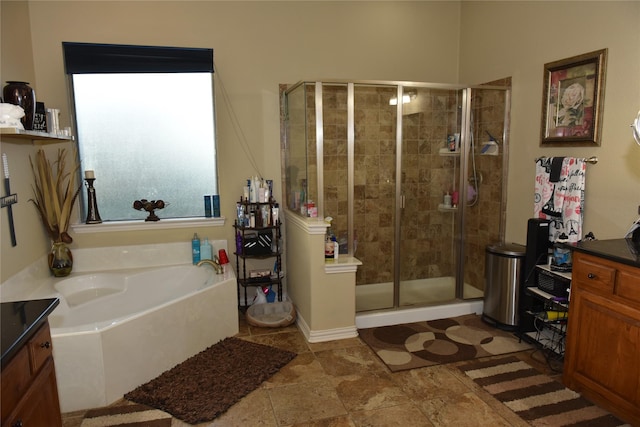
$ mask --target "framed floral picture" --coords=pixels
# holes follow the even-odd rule
[[[607,48],[566,59],[544,64],[544,78],[541,137],[541,146],[600,146],[606,69]]]

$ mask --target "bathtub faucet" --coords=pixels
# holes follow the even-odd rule
[[[213,260],[211,259],[205,259],[200,261],[196,264],[198,267],[203,265],[206,264],[211,265],[215,270],[217,275],[218,274],[223,274],[223,268],[220,264],[217,258]]]

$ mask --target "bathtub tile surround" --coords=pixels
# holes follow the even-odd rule
[[[192,266],[190,242],[83,249],[74,250],[77,267],[68,278],[57,279],[50,276],[44,258],[2,284],[2,301],[59,297],[60,304],[50,317],[61,410],[67,412],[107,405],[119,399],[122,395],[224,338],[238,334],[238,324],[236,278],[232,269],[228,269],[221,276],[207,266]],[[226,249],[226,241],[212,241],[216,250]],[[86,289],[77,287],[84,282]]]

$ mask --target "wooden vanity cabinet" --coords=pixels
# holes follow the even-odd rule
[[[574,252],[570,303],[563,380],[566,386],[582,394],[587,398],[633,425],[640,425],[640,268],[580,252]]]
[[[53,427],[62,425],[58,393],[53,359],[50,332],[48,322],[45,322],[29,341],[24,345],[2,370],[1,387],[1,397],[2,427],[39,427],[43,426]]]

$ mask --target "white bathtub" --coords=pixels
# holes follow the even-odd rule
[[[46,278],[26,295],[19,295],[11,291],[8,300],[3,283],[3,301],[58,296],[60,304],[49,317],[61,409],[63,413],[108,405],[121,398],[126,393],[222,339],[238,333],[237,293],[235,276],[231,268],[226,268],[224,275],[219,275],[209,266],[196,267],[188,263],[173,265],[133,265],[130,258],[135,252],[144,253],[146,259],[160,246],[165,252],[168,246],[182,254],[187,251],[185,256],[173,257],[174,262],[190,255],[190,245],[172,244],[166,245],[148,245],[118,249],[127,260],[125,265],[132,268],[88,272],[76,267],[84,256],[97,256],[94,249],[90,254],[74,253],[74,273],[67,278]],[[112,253],[105,258],[104,265],[108,267],[119,264]],[[152,264],[163,262],[157,259]]]

